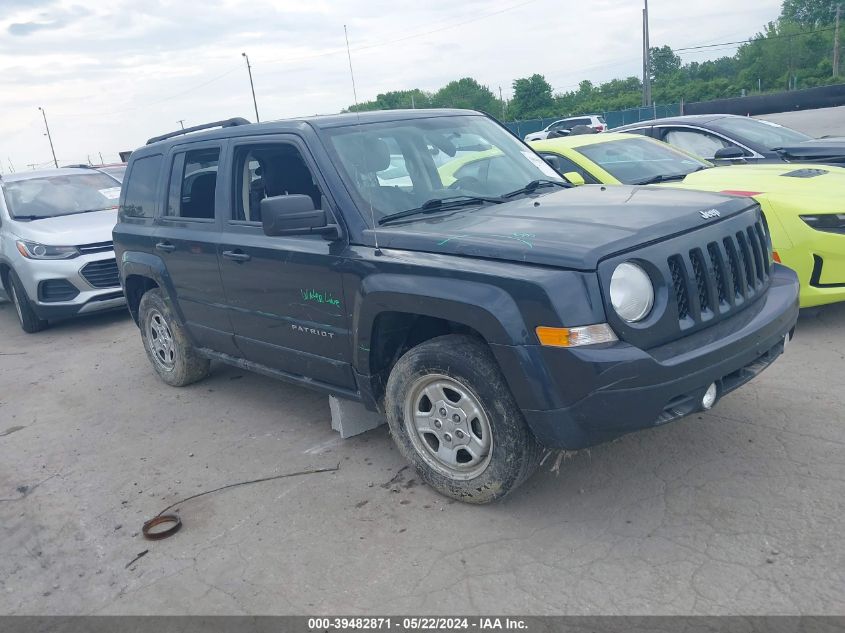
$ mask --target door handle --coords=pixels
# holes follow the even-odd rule
[[[223,257],[237,262],[245,262],[250,260],[251,256],[248,254],[238,250],[239,251],[223,251],[222,254]]]
[[[155,245],[156,250],[164,252],[173,252],[176,247],[172,244],[168,242],[160,242]]]

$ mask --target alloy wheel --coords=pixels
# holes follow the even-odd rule
[[[432,468],[446,477],[457,480],[469,480],[483,472],[489,463],[492,455],[492,429],[487,415],[478,399],[468,387],[451,377],[438,374],[429,374],[418,378],[412,383],[405,399],[405,419],[410,439],[419,456]]]
[[[150,311],[147,326],[147,339],[149,348],[157,364],[166,371],[173,371],[176,361],[176,350],[171,329],[163,315],[158,310],[154,309]]]

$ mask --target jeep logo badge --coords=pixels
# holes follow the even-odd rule
[[[700,214],[703,219],[712,219],[720,217],[721,213],[715,209],[704,211],[700,211]]]

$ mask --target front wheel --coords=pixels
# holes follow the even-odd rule
[[[207,376],[210,366],[209,360],[199,355],[190,342],[159,289],[154,289],[144,293],[139,306],[139,321],[142,340],[149,359],[160,378],[166,383],[172,386],[185,386],[198,381]]]
[[[469,503],[487,503],[503,497],[522,483],[536,470],[541,451],[515,402],[490,350],[480,341],[470,336],[450,335],[430,340],[410,350],[397,362],[388,379],[385,406],[391,432],[401,451],[428,484],[442,494]]]
[[[48,324],[46,320],[40,319],[32,308],[29,298],[22,284],[14,271],[10,271],[7,278],[8,282],[8,295],[16,310],[19,322],[23,330],[28,333],[36,333],[46,328]]]

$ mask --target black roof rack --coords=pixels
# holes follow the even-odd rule
[[[221,128],[231,127],[251,124],[248,120],[240,117],[236,117],[225,120],[218,121],[200,125],[182,129],[166,134],[154,137],[149,139],[146,144],[148,145],[171,138],[187,134],[193,132],[220,127]]]

